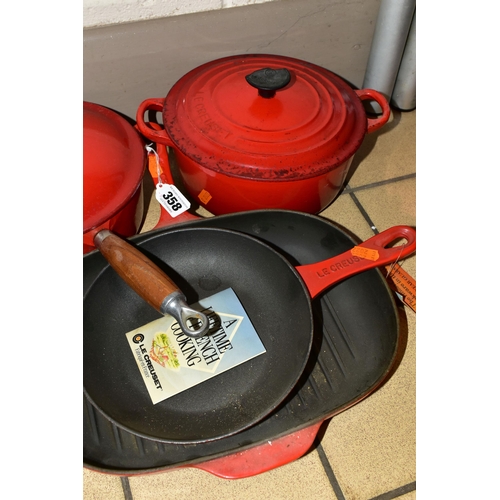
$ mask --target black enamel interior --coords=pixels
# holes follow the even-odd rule
[[[381,273],[373,269],[339,283],[313,301],[314,325],[313,347],[302,377],[285,400],[272,413],[256,424],[238,433],[216,440],[186,445],[142,438],[119,427],[95,409],[87,397],[83,396],[83,462],[86,467],[102,472],[132,475],[161,471],[225,456],[230,459],[232,454],[247,448],[264,445],[273,440],[324,420],[364,398],[387,378],[395,361],[396,351],[402,334],[395,301]],[[203,219],[182,224],[178,227],[218,227],[240,231],[262,240],[280,252],[294,265],[316,262],[350,249],[358,242],[343,229],[330,221],[317,216],[292,211],[274,210],[258,210]],[[92,252],[83,258],[84,297],[107,267],[107,263],[98,252]],[[164,233],[176,230],[176,226],[130,238],[141,248]]]
[[[223,437],[245,429],[263,418],[276,408],[292,389],[303,371],[311,349],[313,330],[312,309],[307,291],[294,269],[286,259],[263,243],[244,234],[215,228],[184,228],[156,236],[143,244],[140,249],[168,273],[186,295],[189,304],[231,287],[243,305],[266,349],[265,353],[168,399],[153,405],[125,336],[127,332],[156,319],[160,315],[144,301],[109,267],[101,273],[85,296],[83,309],[84,319],[84,386],[88,395],[103,412],[119,425],[142,436],[173,442],[200,442]]]

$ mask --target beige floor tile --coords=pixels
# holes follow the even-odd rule
[[[416,226],[416,180],[413,178],[355,192],[355,195],[379,231],[382,231],[392,226],[401,224],[413,226]]]
[[[416,182],[414,178],[405,180],[368,189],[357,191],[355,195],[367,213],[377,229],[381,231],[396,225],[407,225],[416,227]],[[412,277],[416,278],[416,253],[413,256],[405,259],[400,264]]]
[[[408,322],[408,338],[405,352],[400,364],[395,372],[385,385],[366,399],[348,410],[332,418],[322,439],[322,444],[325,451],[347,500],[365,500],[408,484],[416,480],[416,392],[415,388],[416,364],[415,339],[415,314],[406,307],[406,315]]]
[[[416,500],[416,491],[412,491],[408,493],[398,497],[397,496],[397,500]]]
[[[356,206],[349,194],[342,194],[328,207],[318,215],[332,221],[337,224],[348,233],[362,240],[367,239],[374,235],[374,234],[366,220]]]
[[[307,498],[318,500],[336,500],[336,497],[321,464],[318,454],[314,451],[298,460],[281,467],[253,477],[234,480],[221,479],[204,471],[191,468],[176,470],[158,474],[130,478],[130,485],[134,500],[157,500],[161,498],[171,498],[177,500],[191,500],[201,498],[205,500],[253,500],[257,499],[284,500],[303,500]]]
[[[83,496],[84,500],[124,500],[124,495],[120,477],[99,473],[83,468]]]
[[[410,174],[416,173],[416,111],[404,112],[393,110],[389,122],[379,130],[366,135],[362,144],[355,155],[348,176],[349,187],[356,187]]]
[[[144,221],[140,230],[140,234],[148,232],[154,229],[159,220],[161,207],[153,194],[150,199],[148,203],[145,203],[145,208],[146,212]]]

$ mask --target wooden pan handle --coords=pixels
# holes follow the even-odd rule
[[[182,293],[174,282],[157,266],[138,250],[126,241],[107,230],[101,230],[94,238],[95,245],[113,268],[125,282],[156,310],[162,313],[161,308],[163,302],[166,297],[175,292]]]

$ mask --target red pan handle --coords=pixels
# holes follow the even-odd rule
[[[312,298],[328,288],[346,278],[363,271],[395,262],[415,252],[416,248],[416,230],[408,226],[394,226],[376,235],[346,252],[320,262],[295,267],[305,282]],[[392,247],[387,246],[401,238],[408,240],[405,244]]]

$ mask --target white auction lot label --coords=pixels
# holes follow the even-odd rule
[[[158,184],[156,187],[156,198],[158,201],[167,211],[174,218],[186,211],[191,207],[190,203],[178,189],[175,185],[165,184]]]

